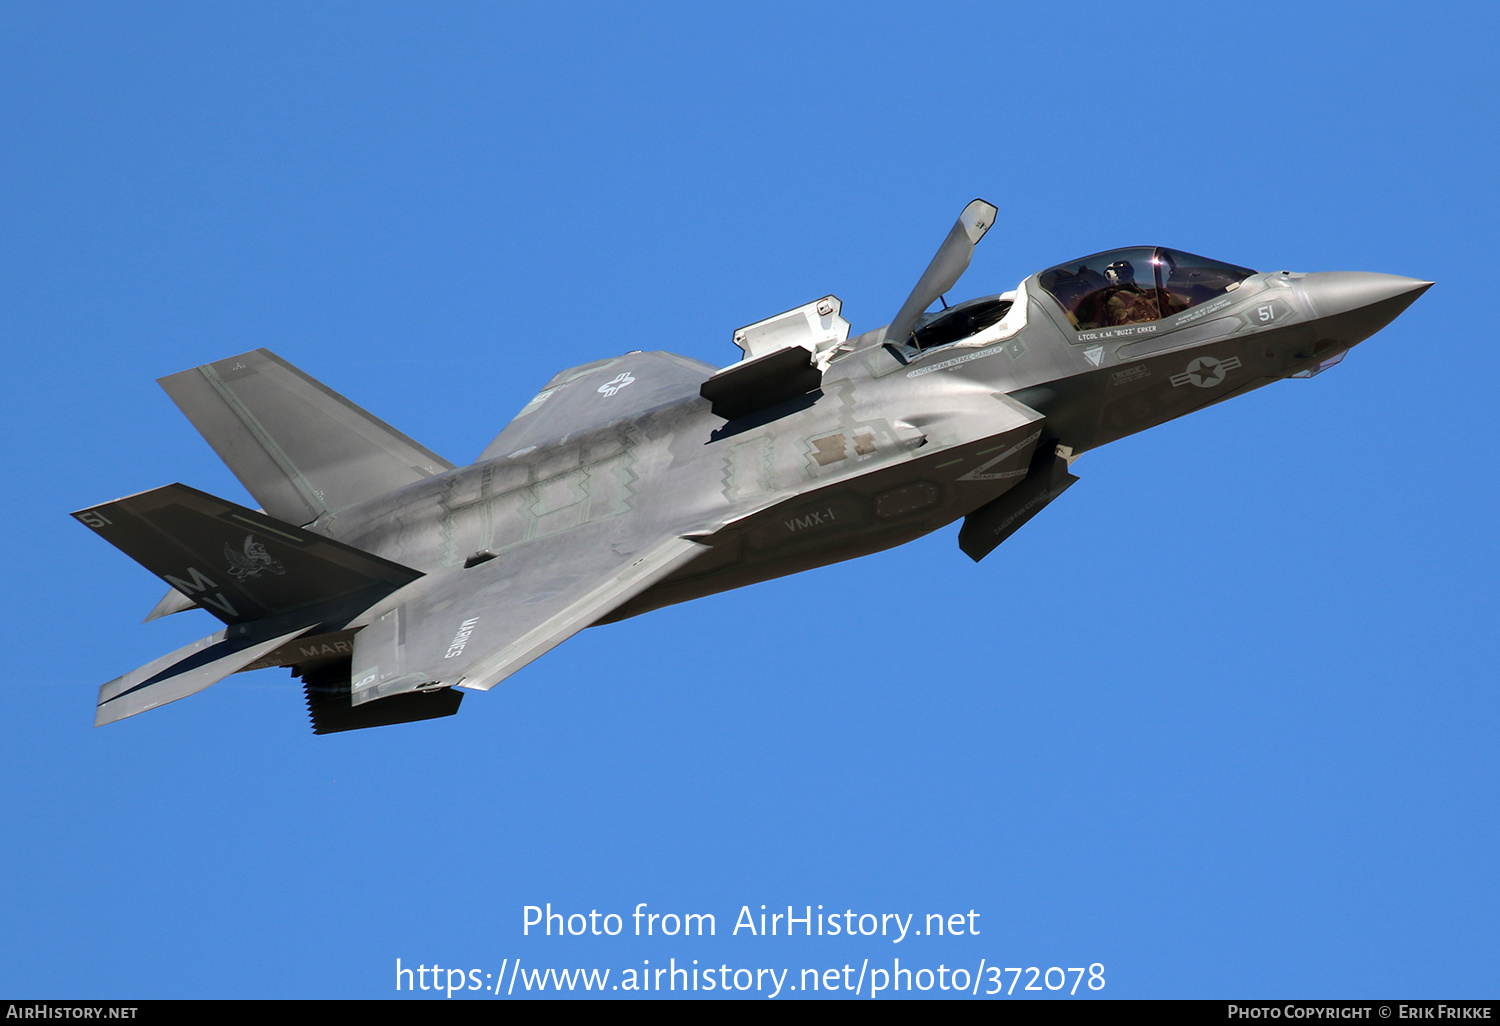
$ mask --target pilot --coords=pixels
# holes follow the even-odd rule
[[[1149,292],[1136,284],[1134,266],[1127,260],[1121,259],[1110,263],[1106,268],[1104,274],[1109,284],[1102,297],[1107,326],[1115,326],[1154,321],[1160,318],[1154,287]]]
[[[1106,268],[1104,274],[1111,285],[1116,286],[1133,285],[1135,281],[1133,265],[1127,260],[1121,259],[1110,263]]]
[[[1089,301],[1109,285],[1107,280],[1098,272],[1091,269],[1085,264],[1080,264],[1076,273],[1070,273],[1064,268],[1055,269],[1056,279],[1054,285],[1044,284],[1068,311],[1080,328],[1095,328],[1103,326],[1095,314],[1095,305]]]

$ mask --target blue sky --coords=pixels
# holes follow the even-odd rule
[[[1104,5],[338,5],[11,4],[0,17],[0,331],[5,353],[4,714],[0,719],[0,995],[19,997],[391,997],[396,963],[469,969],[661,967],[804,968],[1104,966],[1106,997],[1493,997],[1500,950],[1497,811],[1495,357],[1485,324],[1495,305],[1496,15],[1489,5],[1275,5],[1228,9]],[[1002,211],[955,296],[998,292],[1052,263],[1119,245],[1162,244],[1261,269],[1384,271],[1438,281],[1409,312],[1323,377],[1283,383],[1090,453],[1073,466],[1081,483],[978,566],[958,552],[955,527],[884,554],[588,630],[447,720],[315,738],[285,671],[239,675],[184,701],[103,730],[91,727],[97,685],[215,629],[198,611],[139,626],[161,586],[65,514],[174,480],[254,505],[152,379],[264,345],[457,463],[469,461],[556,370],[639,348],[732,363],[731,329],[833,291],[857,332],[889,321],[962,206],[981,195]],[[880,914],[979,913],[977,936],[776,938],[729,933],[742,906]],[[523,937],[523,907],[627,915],[621,937]],[[714,913],[715,938],[630,937],[629,912]]]

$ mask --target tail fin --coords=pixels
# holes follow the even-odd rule
[[[289,616],[284,629],[300,618],[304,627],[318,621],[333,602],[364,607],[422,575],[417,571],[180,484],[174,484],[77,512],[73,516],[180,592],[227,624],[242,624],[272,616]]]
[[[268,351],[261,349],[161,378],[159,383],[268,514],[289,523],[308,524],[322,515],[452,469],[453,465]]]

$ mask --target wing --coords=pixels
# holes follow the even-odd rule
[[[479,461],[524,452],[548,442],[570,435],[578,435],[606,425],[698,394],[699,388],[718,368],[667,352],[638,352],[561,371],[528,403],[482,453]]]
[[[601,522],[535,541],[473,566],[437,573],[401,591],[355,638],[351,680],[354,705],[428,687],[451,686],[486,690],[706,551],[708,547],[690,538],[670,534],[641,545],[622,537],[616,524]]]

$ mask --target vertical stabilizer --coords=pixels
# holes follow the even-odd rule
[[[159,383],[268,514],[291,524],[308,524],[323,515],[446,471],[454,466],[267,350],[261,349],[159,379]]]

